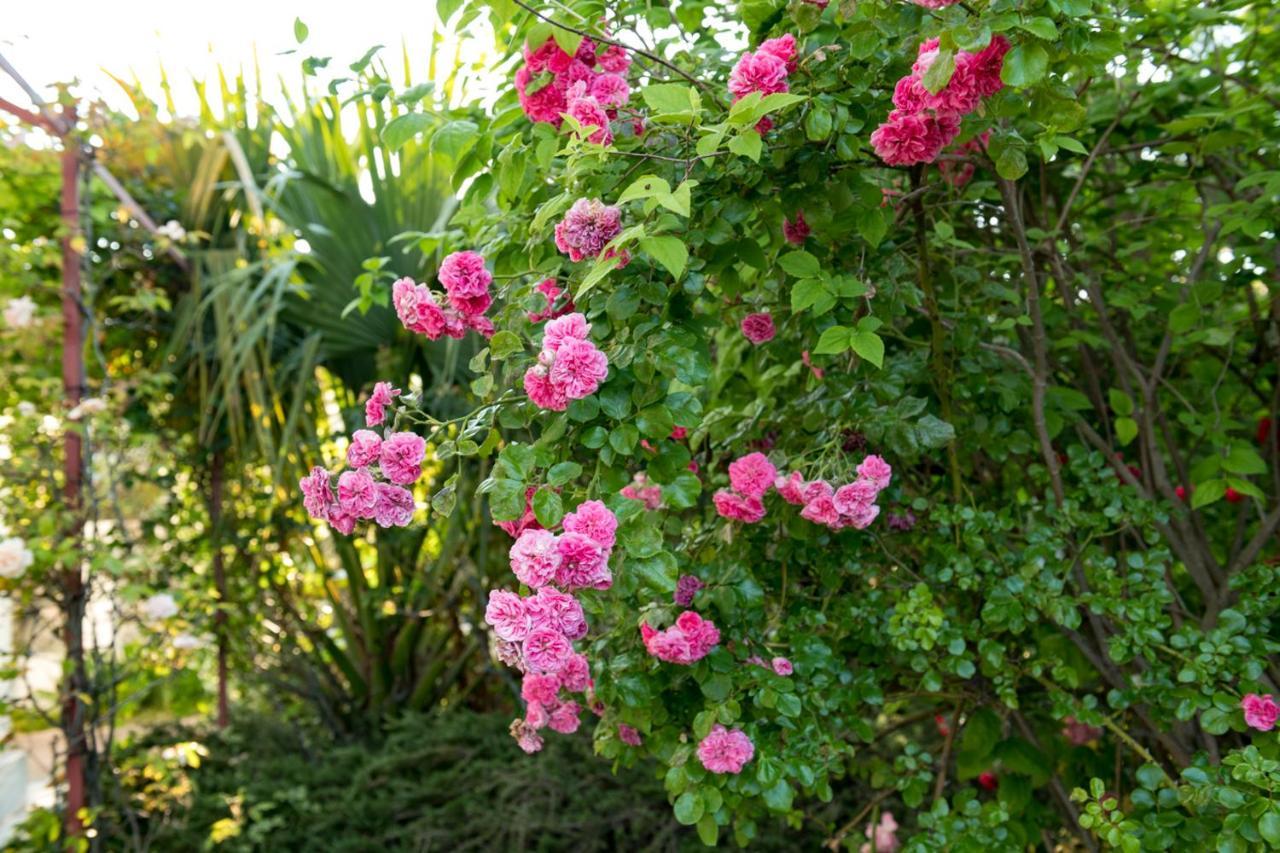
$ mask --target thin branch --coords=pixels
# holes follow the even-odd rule
[[[644,57],[652,62],[670,70],[707,92],[711,91],[707,84],[681,69],[675,65],[648,51],[630,46],[597,34],[561,23],[544,14],[522,0],[513,0],[516,4],[538,18],[551,25],[601,43],[618,47]]]

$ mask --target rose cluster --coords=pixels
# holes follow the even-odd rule
[[[730,490],[719,490],[713,496],[713,502],[721,517],[752,524],[759,521],[766,515],[762,497],[774,483],[777,473],[776,469],[763,453],[753,452],[729,464]]]
[[[659,509],[662,504],[662,489],[660,485],[649,483],[647,475],[642,472],[637,472],[633,477],[633,482],[621,488],[620,493],[623,497],[641,502],[647,510],[653,511]]]
[[[911,73],[897,81],[893,96],[894,109],[886,121],[871,134],[870,140],[878,156],[888,165],[899,166],[933,162],[941,152],[959,134],[962,117],[979,107],[982,98],[995,94],[1003,87],[1000,75],[1005,55],[1011,47],[1008,39],[996,34],[985,49],[975,54],[960,50],[955,60],[955,69],[946,86],[934,94],[924,86],[923,78],[939,55],[939,40],[935,38],[921,44]]]
[[[573,55],[566,53],[552,37],[535,50],[524,47],[525,64],[516,72],[514,80],[521,107],[531,120],[560,127],[567,113],[585,130],[595,128],[588,136],[589,141],[608,146],[614,138],[609,123],[630,100],[630,88],[624,75],[632,61],[624,48],[612,45],[599,52],[595,41],[584,37]]]
[[[530,400],[543,409],[554,411],[564,411],[571,400],[581,399],[594,393],[608,374],[608,358],[588,338],[591,326],[586,321],[584,315],[574,312],[549,321],[544,328],[542,347],[537,363],[525,373],[523,383]]]
[[[460,339],[470,328],[489,338],[495,333],[493,323],[485,314],[493,302],[489,292],[493,276],[486,270],[483,256],[471,250],[449,254],[440,266],[438,277],[445,290],[446,297],[443,302],[424,284],[417,284],[407,276],[394,282],[392,289],[393,305],[400,320],[406,329],[434,340],[444,335]]]
[[[858,477],[850,483],[835,488],[825,480],[805,481],[800,472],[792,472],[789,476],[777,478],[775,485],[780,496],[789,503],[802,506],[801,516],[810,521],[838,530],[850,527],[861,530],[869,526],[879,516],[880,508],[875,499],[891,482],[892,469],[880,456],[869,455],[857,467]]]
[[[689,665],[706,656],[720,641],[720,634],[715,624],[693,611],[683,611],[673,625],[660,632],[643,621],[639,628],[647,652],[652,656],[666,662],[684,665]]]
[[[426,451],[425,439],[413,432],[402,431],[381,435],[372,429],[359,429],[352,434],[347,453],[348,470],[339,475],[335,493],[331,473],[321,466],[316,466],[298,482],[307,512],[314,518],[324,520],[341,533],[350,535],[358,519],[370,519],[383,528],[408,526],[415,509],[413,493],[403,486],[410,486],[420,478]],[[387,408],[401,392],[385,382],[378,382],[366,406],[366,424],[371,427],[384,423]]]
[[[580,198],[575,202],[555,229],[555,243],[558,250],[568,255],[573,262],[600,257],[606,245],[621,232],[621,211],[615,206],[606,205],[599,199]],[[630,261],[629,254],[625,250],[619,253],[611,249],[603,254],[605,259],[618,257],[617,268],[625,267]]]
[[[574,650],[572,643],[586,636],[587,625],[581,604],[571,593],[584,588],[607,589],[613,584],[608,564],[616,538],[617,517],[600,501],[586,501],[564,517],[562,534],[539,528],[525,529],[510,549],[509,562],[515,577],[533,593],[524,597],[507,590],[491,590],[485,616],[498,640],[497,657],[523,672],[522,697],[526,703],[526,717],[514,721],[510,730],[523,750],[532,754],[543,747],[540,730],[547,727],[562,734],[577,731],[582,705],[561,694],[586,693],[592,685],[587,657]]]
[[[731,71],[727,86],[735,102],[755,92],[765,95],[789,92],[788,76],[796,67],[796,39],[791,33],[781,37],[764,41],[755,52],[748,51],[741,56]],[[766,115],[757,123],[756,129],[762,136],[772,128],[772,122]]]

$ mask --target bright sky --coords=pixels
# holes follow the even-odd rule
[[[189,79],[215,80],[219,62],[232,74],[239,66],[251,73],[256,50],[268,96],[274,95],[281,75],[293,87],[300,78],[299,61],[306,56],[332,56],[328,71],[343,72],[371,46],[382,43],[394,77],[399,77],[401,44],[408,46],[415,81],[426,81],[436,5],[428,0],[385,0],[285,2],[278,0],[223,0],[217,3],[196,3],[183,0],[130,0],[112,3],[93,0],[27,2],[9,0],[0,16],[0,52],[33,85],[48,97],[50,84],[80,79],[82,97],[102,97],[116,107],[128,103],[105,71],[129,80],[135,73],[148,91],[158,95],[161,66],[168,72],[179,111],[190,112],[195,105]],[[0,72],[0,96],[26,107],[30,101],[7,76]],[[492,35],[485,30],[470,43],[468,59],[478,59],[481,49],[491,59],[494,54]],[[310,30],[306,43],[299,47],[294,37],[294,18],[300,16]],[[451,62],[458,41],[450,37],[440,61]]]

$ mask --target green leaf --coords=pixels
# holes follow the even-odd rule
[[[1126,446],[1131,443],[1138,433],[1138,425],[1134,419],[1127,417],[1122,417],[1117,419],[1115,423],[1116,437],[1121,446]]]
[[[1001,80],[1008,85],[1021,88],[1033,85],[1044,77],[1048,66],[1048,51],[1038,43],[1022,44],[1015,47],[1006,55],[1001,73]]]
[[[844,352],[850,347],[850,330],[846,327],[836,325],[824,330],[814,351],[815,355],[838,354]]]
[[[662,193],[670,193],[670,186],[666,180],[652,175],[646,175],[634,180],[621,194],[615,203],[620,204],[633,200],[652,198]]]
[[[806,136],[810,141],[819,142],[826,140],[831,134],[833,123],[832,115],[826,108],[816,104],[806,115],[804,121],[804,127]]]
[[[650,557],[642,558],[627,557],[626,570],[632,572],[641,578],[648,586],[665,595],[672,593],[675,589],[678,575],[678,565],[674,556],[668,552],[662,551]]]
[[[644,237],[640,242],[640,247],[648,254],[659,262],[678,281],[687,266],[688,252],[686,246],[680,238],[670,236]]]
[[[782,255],[778,260],[778,265],[791,276],[797,278],[813,278],[819,276],[821,270],[818,260],[807,251],[799,250]]]
[[[552,36],[563,52],[571,57],[575,55],[583,39],[582,35],[559,27],[555,27],[552,32]]]
[[[832,307],[835,302],[835,295],[830,292],[825,282],[815,278],[799,280],[791,289],[791,305],[793,313],[798,313],[810,308],[814,308],[814,313],[819,315]]]
[[[304,23],[300,17],[295,17],[295,21],[293,26],[295,38],[298,44],[305,42],[309,34],[309,27]]]
[[[559,493],[550,487],[542,487],[535,493],[532,503],[535,516],[540,524],[547,529],[554,529],[560,522],[564,514],[563,504]]]
[[[582,472],[582,467],[577,462],[567,461],[556,464],[549,469],[547,476],[547,481],[550,485],[559,487],[564,485],[580,476]]]
[[[442,125],[431,137],[430,149],[432,153],[446,156],[456,163],[460,162],[475,144],[479,136],[479,128],[474,122],[463,120],[451,120]]]
[[[938,50],[934,60],[926,71],[921,81],[926,90],[933,94],[940,92],[946,87],[955,71],[955,50]]]
[[[1019,27],[1041,39],[1048,41],[1056,41],[1058,37],[1058,30],[1051,18],[1039,16],[1019,23]]]
[[[525,508],[524,496],[525,490],[523,482],[507,479],[493,480],[493,485],[489,493],[491,511],[495,520],[505,521],[518,519],[523,513]]]
[[[1131,398],[1124,392],[1118,389],[1108,389],[1108,397],[1111,408],[1118,416],[1131,416],[1134,410],[1134,406]]]
[[[1001,148],[996,159],[996,168],[999,175],[1008,180],[1017,180],[1028,172],[1028,166],[1025,153],[1019,145],[1006,145]]]
[[[641,89],[641,96],[652,112],[651,118],[657,120],[662,117],[681,118],[696,116],[701,110],[701,99],[696,90],[689,85],[673,83],[650,84]]]
[[[712,701],[718,703],[725,701],[732,692],[732,681],[726,674],[716,673],[702,682],[700,686],[703,694]]]
[[[1168,318],[1170,330],[1176,334],[1181,334],[1193,328],[1198,324],[1201,314],[1201,309],[1196,305],[1189,302],[1178,306],[1171,311]]]
[[[1235,445],[1222,462],[1222,468],[1227,472],[1240,475],[1252,475],[1261,474],[1266,471],[1266,465],[1263,459],[1253,448],[1243,445]]]
[[[1280,847],[1280,815],[1273,806],[1258,819],[1257,829],[1262,838],[1273,848]]]
[[[856,354],[879,369],[883,367],[884,345],[883,340],[875,332],[855,331],[849,336],[849,344]]]
[[[918,443],[925,449],[936,449],[947,445],[955,440],[955,430],[951,424],[936,417],[931,414],[926,414],[917,421],[915,428],[915,432]]]
[[[715,820],[714,814],[706,813],[697,823],[697,831],[700,841],[707,847],[717,847],[719,828]]]
[[[693,791],[686,791],[677,798],[674,807],[674,813],[678,822],[684,825],[692,825],[696,823],[702,818],[704,811],[704,804],[700,795]]]
[[[747,129],[732,138],[727,147],[733,153],[747,157],[754,162],[758,162],[762,149],[762,142],[760,134],[753,129]]]
[[[1197,509],[1209,505],[1219,500],[1224,496],[1227,485],[1226,481],[1221,479],[1210,479],[1205,481],[1195,484],[1191,499],[1191,509]]]
[[[512,332],[506,330],[502,330],[495,333],[490,342],[490,348],[494,361],[501,360],[515,353],[522,351],[524,347],[520,338]]]
[[[382,130],[382,140],[389,150],[396,150],[402,147],[410,140],[430,127],[434,119],[429,115],[422,113],[408,113],[391,120]]]
[[[782,812],[789,811],[793,800],[793,792],[789,784],[784,780],[780,780],[764,791],[763,797],[770,810]]]

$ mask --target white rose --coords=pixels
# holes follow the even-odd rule
[[[3,311],[4,320],[9,327],[15,329],[22,329],[31,326],[36,312],[36,304],[29,296],[23,296],[16,298],[10,299]]]
[[[161,621],[177,615],[179,611],[176,601],[173,596],[167,593],[159,593],[150,597],[143,602],[143,611],[148,621]]]
[[[35,556],[26,546],[23,540],[15,537],[0,540],[0,576],[8,578],[16,578],[32,565]]]

